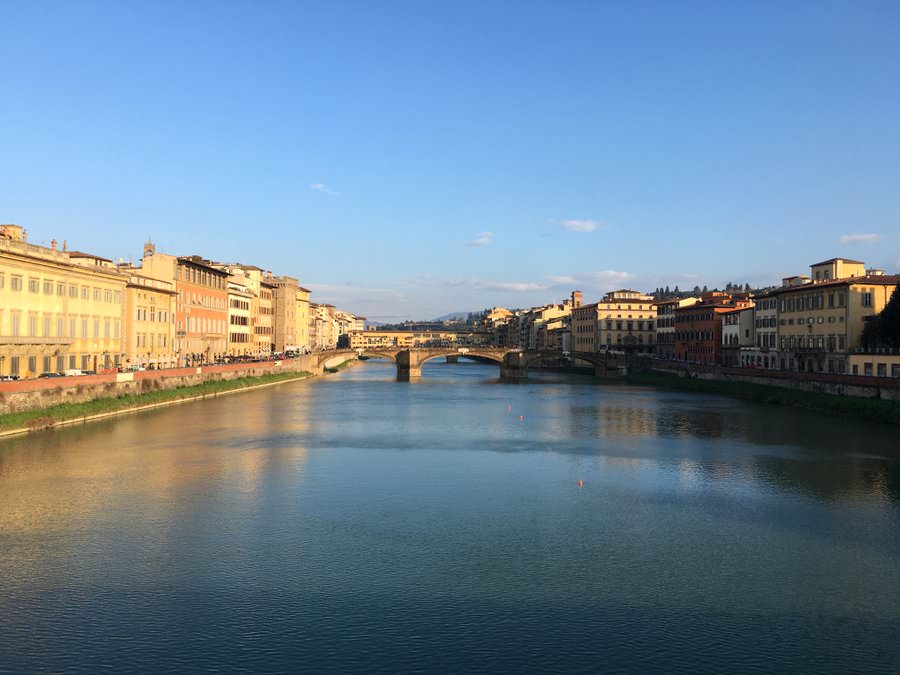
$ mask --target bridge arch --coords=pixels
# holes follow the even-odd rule
[[[482,353],[478,350],[474,349],[470,349],[465,352],[461,352],[457,350],[447,349],[448,350],[436,351],[420,358],[419,363],[420,366],[427,362],[435,359],[449,356],[468,357],[477,357],[491,361],[499,365],[503,365],[503,356],[490,353]]]

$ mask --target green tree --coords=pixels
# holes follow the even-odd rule
[[[867,320],[862,339],[863,344],[868,347],[889,347],[896,348],[900,347],[900,284],[899,282],[890,299],[881,312]]]

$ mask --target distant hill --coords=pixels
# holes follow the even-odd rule
[[[447,314],[432,319],[432,321],[437,322],[447,321],[462,320],[466,320],[470,313],[471,312],[455,312]]]

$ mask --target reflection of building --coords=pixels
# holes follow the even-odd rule
[[[50,248],[27,244],[24,229],[15,225],[2,225],[0,229],[0,374],[24,377],[70,369],[93,370],[117,365],[123,358],[122,316],[127,276],[119,273],[111,261],[91,255],[57,250],[55,240]]]

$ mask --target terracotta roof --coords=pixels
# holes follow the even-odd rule
[[[82,252],[78,251],[69,251],[68,253],[70,258],[89,258],[111,263],[114,261],[96,255]]]
[[[866,264],[864,262],[843,258],[833,258],[821,262],[810,265],[810,267],[814,267],[818,266],[832,263],[840,261],[853,264]]]
[[[844,285],[858,284],[879,285],[897,285],[900,281],[900,274],[893,275],[871,275],[852,277],[823,281],[798,286],[778,288],[770,293],[775,295],[787,292],[807,292],[813,289]]]

